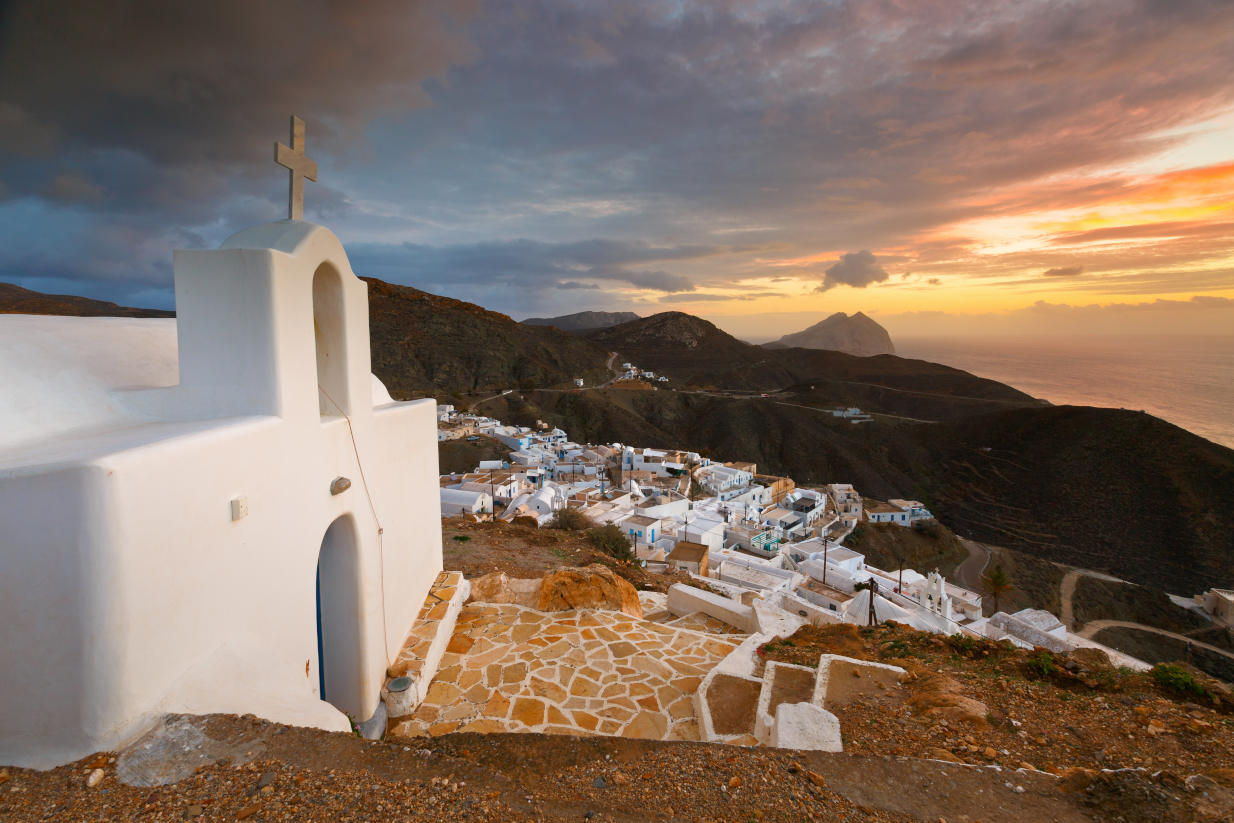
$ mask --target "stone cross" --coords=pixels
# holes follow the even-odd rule
[[[291,148],[276,142],[275,149],[275,159],[276,163],[289,169],[290,173],[289,200],[289,219],[298,220],[303,219],[304,189],[303,182],[305,178],[317,182],[317,163],[305,157],[305,122],[292,115],[291,120]]]

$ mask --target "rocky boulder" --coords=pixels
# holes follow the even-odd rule
[[[562,568],[551,572],[543,578],[536,607],[539,611],[559,611],[579,609],[596,609],[618,611],[639,619],[644,616],[636,589],[630,583],[619,577],[609,568],[600,564],[593,564],[584,568]]]
[[[537,578],[529,579],[510,578],[503,572],[494,572],[472,580],[469,601],[499,604],[512,604],[530,608],[538,608],[542,580]]]
[[[907,701],[915,714],[936,720],[945,718],[950,721],[968,723],[981,727],[987,725],[986,717],[989,712],[986,704],[961,694],[962,685],[954,679],[918,668],[909,682],[910,695]]]

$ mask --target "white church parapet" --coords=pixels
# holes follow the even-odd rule
[[[0,404],[0,518],[4,531],[0,572],[0,763],[45,767],[118,746],[148,728],[162,712],[255,714],[268,720],[345,731],[374,713],[387,666],[400,649],[441,566],[435,402],[395,403],[370,371],[366,285],[353,274],[339,239],[321,226],[289,219],[238,233],[217,250],[176,252],[177,320],[0,316],[0,384],[22,388],[22,404]],[[247,515],[232,514],[237,500],[247,500]]]

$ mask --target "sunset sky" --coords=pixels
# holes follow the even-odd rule
[[[306,183],[306,219],[326,224],[344,240],[356,272],[480,303],[519,319],[585,310],[688,311],[750,340],[776,339],[838,311],[865,311],[899,335],[981,333],[1231,333],[1234,328],[1234,3],[1181,0],[1058,2],[637,2],[410,2],[406,0],[177,4],[140,0],[93,5],[45,0],[6,5],[0,29],[0,279],[43,291],[80,294],[141,306],[172,307],[171,249],[214,247],[236,230],[285,217],[287,174],[271,160],[274,141],[288,142],[288,114],[304,117],[320,183]]]

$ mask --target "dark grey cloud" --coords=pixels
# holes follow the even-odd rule
[[[478,56],[463,28],[477,5],[469,0],[275,0],[254,4],[233,0],[204,3],[164,3],[153,0],[82,4],[68,0],[21,0],[0,5],[0,205],[35,231],[0,251],[0,278],[16,281],[49,274],[64,281],[93,280],[113,283],[122,293],[144,290],[153,279],[170,299],[170,257],[183,228],[207,233],[212,245],[242,227],[279,218],[285,208],[285,177],[270,162],[274,140],[288,141],[288,117],[295,112],[309,123],[309,147],[326,165],[363,162],[368,149],[363,133],[373,118],[430,104],[422,83],[453,64]],[[310,186],[309,217],[337,220],[351,197],[327,185]],[[66,240],[76,256],[38,248],[55,233],[63,244],[66,225],[77,235]],[[49,211],[40,225],[23,200],[42,200],[74,215]],[[127,246],[127,273],[119,270]]]
[[[1041,273],[1043,277],[1074,277],[1083,274],[1084,270],[1084,266],[1068,266],[1062,267],[1051,268]]]
[[[489,0],[477,6],[443,0],[332,0],[169,4],[146,0],[83,7],[61,0],[8,5],[0,60],[0,279],[51,276],[142,291],[169,286],[170,249],[188,233],[213,246],[234,230],[282,216],[285,179],[268,156],[293,110],[309,123],[309,151],[321,162],[322,182],[308,186],[307,215],[336,229],[360,265],[445,290],[465,283],[469,298],[509,312],[527,292],[539,290],[538,315],[595,289],[556,288],[569,281],[615,289],[640,286],[675,294],[704,282],[717,288],[769,272],[768,265],[856,247],[895,254],[925,278],[964,255],[967,240],[934,230],[961,220],[1108,196],[1114,183],[1029,192],[992,206],[984,195],[1035,180],[1135,160],[1172,144],[1165,136],[1234,102],[1234,5],[1224,2],[1133,0],[993,0],[905,4],[884,0],[756,4],[685,2],[574,3],[567,0]],[[1120,266],[1096,261],[1078,286],[1100,281]],[[732,236],[757,237],[765,252],[714,242]],[[516,237],[557,250],[549,256],[525,251]]]
[[[695,288],[693,284],[687,277],[663,271],[643,271],[639,272],[628,272],[616,276],[623,279],[639,288],[665,292],[692,292]]]
[[[867,250],[843,254],[840,260],[826,269],[823,282],[817,287],[817,291],[824,292],[838,286],[844,285],[856,288],[865,288],[874,283],[885,282],[890,276],[873,253]]]
[[[526,292],[540,292],[544,290],[590,290],[631,286],[637,289],[670,293],[694,291],[694,283],[686,276],[661,270],[640,268],[644,264],[677,261],[698,261],[723,252],[723,247],[690,245],[678,246],[659,246],[642,242],[595,239],[565,243],[549,243],[527,239],[441,246],[406,243],[397,246],[381,243],[351,245],[349,252],[354,270],[394,282],[439,291],[465,285],[468,289],[501,287]],[[580,280],[600,281],[587,284]]]

